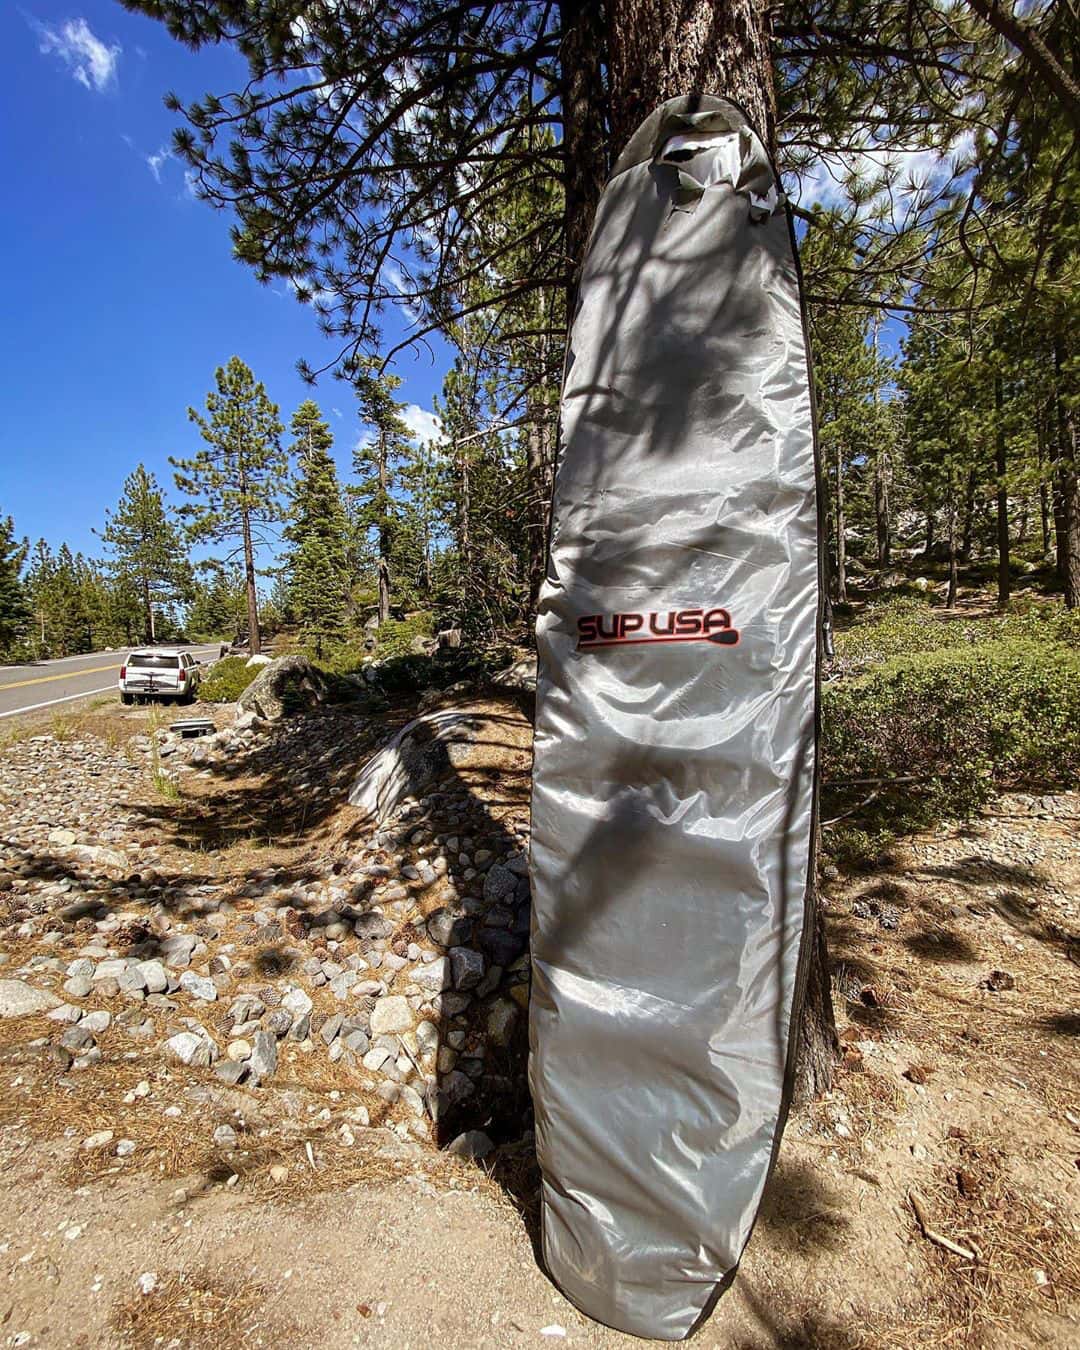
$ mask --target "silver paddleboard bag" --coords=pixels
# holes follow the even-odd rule
[[[539,657],[531,854],[533,905],[530,1081],[543,1179],[543,1251],[551,1277],[578,1308],[602,1323],[643,1337],[682,1339],[707,1315],[735,1268],[751,1230],[785,1119],[806,956],[814,807],[820,579],[816,457],[809,371],[793,233],[768,156],[738,107],[714,97],[665,103],[634,134],[605,187],[584,264],[564,380],[549,565],[536,623]]]

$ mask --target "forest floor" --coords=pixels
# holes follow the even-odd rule
[[[844,1061],[828,1097],[792,1114],[758,1223],[737,1279],[695,1341],[705,1347],[1063,1347],[1080,1343],[1080,1077],[1076,1044],[1080,1028],[1080,793],[1046,798],[1008,794],[967,824],[946,824],[897,841],[866,871],[829,873],[825,893]],[[164,1060],[156,1014],[141,1003],[135,1020],[110,988],[94,1005],[114,1018],[80,1070],[56,1046],[57,1023],[40,1014],[0,1019],[0,1344],[11,1346],[259,1347],[495,1347],[564,1342],[595,1348],[642,1344],[585,1320],[552,1288],[537,1259],[536,1175],[528,1133],[477,1162],[451,1156],[418,1137],[400,1103],[378,1119],[375,1100],[347,1063],[284,1040],[277,1076],[260,1087],[226,1086],[209,1071]],[[147,908],[138,891],[105,890],[115,911],[102,931],[89,919],[50,919],[51,908],[93,889],[94,847],[144,859],[210,954],[235,952],[263,896],[360,846],[344,797],[353,774],[386,730],[368,719],[352,733],[335,711],[293,743],[282,771],[201,768],[168,787],[143,742],[149,714],[115,707],[23,729],[0,747],[0,905],[0,977],[54,993],[87,941],[119,943]],[[469,780],[473,804],[445,823],[421,811],[435,839],[467,830],[520,837],[527,828],[529,718],[510,703],[500,711],[504,753]],[[221,922],[202,918],[201,901],[215,893],[234,897]],[[73,842],[85,852],[62,868],[43,860]],[[259,978],[272,987],[278,972],[267,957]],[[407,851],[385,856],[405,868]]]

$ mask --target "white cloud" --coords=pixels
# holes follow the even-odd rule
[[[438,417],[431,411],[414,404],[407,404],[402,410],[401,417],[414,440],[420,443],[431,441],[438,439],[440,432],[440,425]]]
[[[55,54],[67,66],[74,78],[86,88],[102,93],[114,81],[122,49],[119,44],[108,46],[95,36],[84,17],[65,21],[59,28],[34,22],[40,38],[39,49],[43,54]]]
[[[199,179],[198,174],[195,169],[188,167],[184,172],[185,189],[188,196],[192,199],[198,199],[198,193]]]
[[[161,183],[161,170],[164,163],[172,157],[171,152],[168,147],[161,147],[157,152],[144,158],[157,183]]]

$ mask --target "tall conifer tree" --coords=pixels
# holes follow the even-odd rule
[[[206,396],[206,417],[189,407],[189,418],[198,426],[206,445],[189,459],[172,459],[177,487],[193,500],[180,509],[192,540],[237,541],[235,552],[242,556],[246,588],[249,648],[254,655],[261,650],[256,585],[256,550],[267,542],[265,530],[283,518],[282,494],[287,480],[288,458],[279,441],[283,430],[277,407],[243,361],[235,355],[215,375],[216,388]]]
[[[155,478],[141,463],[125,482],[123,495],[114,512],[106,514],[106,524],[100,536],[112,556],[113,576],[137,590],[142,610],[144,640],[153,642],[157,637],[155,606],[180,599],[190,588],[190,572],[180,531],[171,517]]]
[[[314,644],[317,655],[322,656],[324,642],[340,638],[344,630],[349,593],[347,546],[348,525],[332,453],[333,437],[316,404],[308,399],[293,414],[290,431],[295,439],[290,451],[297,459],[297,475],[292,485],[289,521],[284,533],[289,546],[283,562],[286,596],[305,640]]]

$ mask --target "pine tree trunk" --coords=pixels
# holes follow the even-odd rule
[[[996,502],[996,515],[998,566],[998,608],[1004,610],[1009,607],[1011,588],[1010,565],[1010,549],[1007,486],[1006,482],[1007,460],[1006,437],[1003,412],[1004,398],[1002,377],[997,375],[994,382],[995,411],[996,415],[995,470],[997,479]]]
[[[593,132],[602,128],[606,110],[610,132],[610,156],[615,159],[642,118],[667,98],[696,93],[727,97],[739,103],[771,152],[775,150],[776,103],[767,32],[767,6],[760,0],[606,0],[606,43],[600,40],[598,5],[592,0],[577,3],[563,2],[564,141],[567,175],[567,246],[578,273],[603,181],[604,153]],[[829,1089],[839,1049],[833,1016],[823,918],[816,902],[803,1017],[798,1033],[797,1100],[806,1100]],[[599,77],[600,61],[607,56],[610,95],[605,109]],[[811,858],[810,900],[816,900],[816,862]]]
[[[384,439],[380,437],[379,447],[378,470],[380,513],[378,533],[379,547],[377,562],[378,592],[378,621],[380,626],[390,618],[390,567],[391,537],[389,522],[389,501],[387,455]]]
[[[967,564],[971,561],[975,507],[976,475],[974,469],[970,469],[968,474],[965,497],[964,514],[959,553],[960,560]]]
[[[243,541],[245,576],[245,588],[247,609],[250,655],[261,654],[261,638],[258,617],[255,567],[249,513],[245,511],[242,518],[243,524]]]
[[[527,437],[527,466],[529,498],[528,522],[529,534],[529,613],[533,615],[546,566],[546,553],[552,482],[551,466],[547,463],[545,427],[540,419],[546,415],[546,409],[533,405]]]
[[[1044,560],[1050,556],[1051,539],[1050,494],[1045,472],[1046,458],[1046,440],[1044,418],[1039,416],[1036,423],[1037,460],[1039,468],[1038,492],[1042,555]]]
[[[155,640],[154,621],[150,590],[149,579],[144,576],[142,580],[144,615],[144,631],[151,645]]]
[[[1054,344],[1054,358],[1056,382],[1055,397],[1057,430],[1055,462],[1055,518],[1058,573],[1063,586],[1065,603],[1069,609],[1080,608],[1080,475],[1077,454],[1075,413],[1065,396],[1064,383],[1065,354],[1063,344],[1059,337]]]
[[[951,471],[949,481],[948,527],[949,570],[946,608],[951,609],[955,608],[957,600],[958,582],[957,551],[957,509],[955,485]]]
[[[846,604],[848,599],[846,585],[846,528],[842,448],[838,443],[836,453],[835,476],[835,537],[836,559],[836,600],[838,604]]]
[[[874,498],[878,566],[882,568],[889,567],[891,559],[891,529],[889,487],[889,474],[890,468],[887,449],[879,448],[875,461]]]

